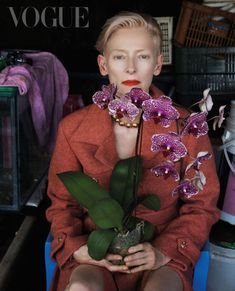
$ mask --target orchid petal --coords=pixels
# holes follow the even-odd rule
[[[93,102],[100,108],[102,109],[106,109],[107,108],[110,101],[113,100],[117,90],[117,86],[113,85],[115,84],[110,84],[108,85],[103,85],[102,87],[102,91],[97,91],[92,97]]]
[[[152,136],[152,141],[151,150],[154,152],[162,152],[164,156],[171,160],[172,161],[177,161],[181,158],[185,156],[187,153],[187,149],[184,144],[180,141],[180,139],[179,135],[175,134],[156,134]]]
[[[209,129],[207,122],[206,123],[207,112],[202,112],[198,113],[192,113],[185,121],[185,123],[183,128],[181,131],[181,135],[191,134],[197,138],[200,136],[205,135],[206,135]]]
[[[219,129],[220,128],[224,120],[225,120],[224,115],[224,110],[226,106],[227,105],[222,105],[224,106],[220,106],[219,111],[219,116],[214,117],[213,128],[213,130],[216,130],[216,126],[217,124]]]
[[[210,88],[203,90],[203,97],[199,102],[199,107],[202,112],[208,112],[212,109],[213,105],[213,103],[211,95],[209,94]]]
[[[206,178],[203,172],[199,171],[198,171],[192,180],[192,182],[199,191],[202,191],[203,190],[203,186],[206,185]]]
[[[165,180],[166,179],[171,176],[175,181],[179,181],[180,177],[178,172],[177,171],[174,167],[174,163],[171,161],[167,160],[152,168],[151,171],[152,172],[157,176],[163,176]]]
[[[195,195],[199,192],[197,188],[191,181],[186,179],[187,180],[182,181],[174,190],[173,189],[172,196],[178,195],[183,197],[190,198]]]
[[[162,96],[158,99],[150,99],[143,102],[142,107],[143,111],[144,111],[143,115],[143,119],[146,121],[153,119],[155,123],[159,123],[164,127],[169,127],[172,121],[178,119],[180,115],[178,111],[172,106],[172,102],[170,98],[166,96]]]
[[[135,107],[141,108],[143,102],[146,100],[150,99],[151,97],[148,93],[144,91],[140,88],[132,88],[129,92],[125,94],[125,98],[126,98],[134,104],[137,106]]]
[[[206,152],[199,152],[197,156],[197,158],[193,159],[193,160],[186,168],[185,172],[186,172],[191,169],[193,169],[197,171],[199,171],[199,169],[203,161],[210,159],[213,156],[210,153]]]
[[[113,117],[118,118],[126,117],[127,118],[131,121],[132,121],[136,118],[140,111],[135,105],[130,102],[126,102],[126,100],[116,99],[109,102],[108,107],[109,112]]]
[[[163,95],[161,95],[158,99],[159,101],[167,103],[172,104],[172,100],[169,96]]]

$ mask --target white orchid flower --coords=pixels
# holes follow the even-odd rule
[[[213,105],[213,103],[211,95],[209,94],[210,90],[210,88],[208,88],[203,91],[203,97],[199,102],[199,107],[202,112],[208,112],[212,109]]]

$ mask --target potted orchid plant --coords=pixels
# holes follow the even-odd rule
[[[114,119],[126,118],[132,122],[139,115],[141,116],[136,143],[136,154],[132,158],[121,160],[114,166],[110,180],[109,193],[90,177],[82,172],[69,172],[59,173],[58,176],[72,195],[83,207],[87,208],[90,216],[98,228],[90,233],[88,240],[88,251],[90,256],[97,260],[103,259],[108,252],[126,254],[128,247],[142,241],[147,241],[151,239],[154,233],[154,227],[150,222],[141,220],[133,215],[136,206],[141,203],[148,208],[157,211],[160,207],[160,202],[158,196],[154,194],[145,195],[143,199],[138,198],[136,194],[141,177],[141,133],[143,122],[153,119],[155,123],[168,128],[173,121],[181,122],[180,132],[160,133],[152,135],[151,151],[163,154],[165,160],[150,170],[157,176],[163,176],[167,179],[172,178],[179,183],[173,191],[172,195],[182,195],[190,197],[202,190],[206,182],[206,178],[200,168],[201,163],[211,158],[211,154],[207,152],[199,152],[196,157],[192,157],[191,163],[187,166],[183,175],[176,170],[175,164],[188,155],[188,150],[181,140],[185,135],[190,134],[197,138],[208,133],[209,129],[206,118],[213,105],[212,99],[209,93],[210,89],[203,90],[203,99],[193,105],[199,105],[200,113],[189,111],[187,118],[181,119],[178,111],[171,98],[163,95],[155,100],[146,92],[139,88],[133,88],[121,98],[115,98],[117,87],[111,84],[103,87],[101,91],[96,92],[93,96],[93,102],[102,109],[107,109]],[[213,128],[220,127],[224,119],[223,115],[225,106],[220,106],[219,115],[213,118]],[[187,177],[187,172],[191,169],[195,169],[195,176],[190,179],[181,177]]]
[[[110,191],[108,192],[90,177],[82,172],[67,172],[58,174],[59,178],[63,181],[68,190],[83,207],[87,208],[90,216],[98,228],[90,233],[88,240],[88,251],[90,256],[97,260],[103,259],[108,251],[123,255],[127,254],[127,250],[130,246],[142,241],[150,240],[154,232],[154,227],[150,222],[139,219],[133,215],[133,210],[139,202],[149,209],[157,211],[160,207],[160,203],[159,198],[155,195],[146,195],[144,198],[136,199],[133,189],[137,189],[141,176],[141,156],[136,156],[133,158],[125,159],[118,162],[113,169],[110,181]]]

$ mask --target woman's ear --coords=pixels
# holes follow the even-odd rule
[[[99,67],[99,70],[102,76],[104,76],[108,74],[107,70],[105,57],[103,55],[99,54],[97,58],[97,62]]]
[[[156,76],[160,74],[162,68],[163,62],[163,56],[161,53],[157,58],[157,63],[154,70],[154,75]]]

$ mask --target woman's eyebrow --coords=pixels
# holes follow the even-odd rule
[[[126,52],[129,50],[127,49],[116,49],[116,48],[111,51],[116,52]],[[148,52],[149,50],[150,49],[143,48],[141,49],[134,50],[137,52],[144,52],[142,51]]]

